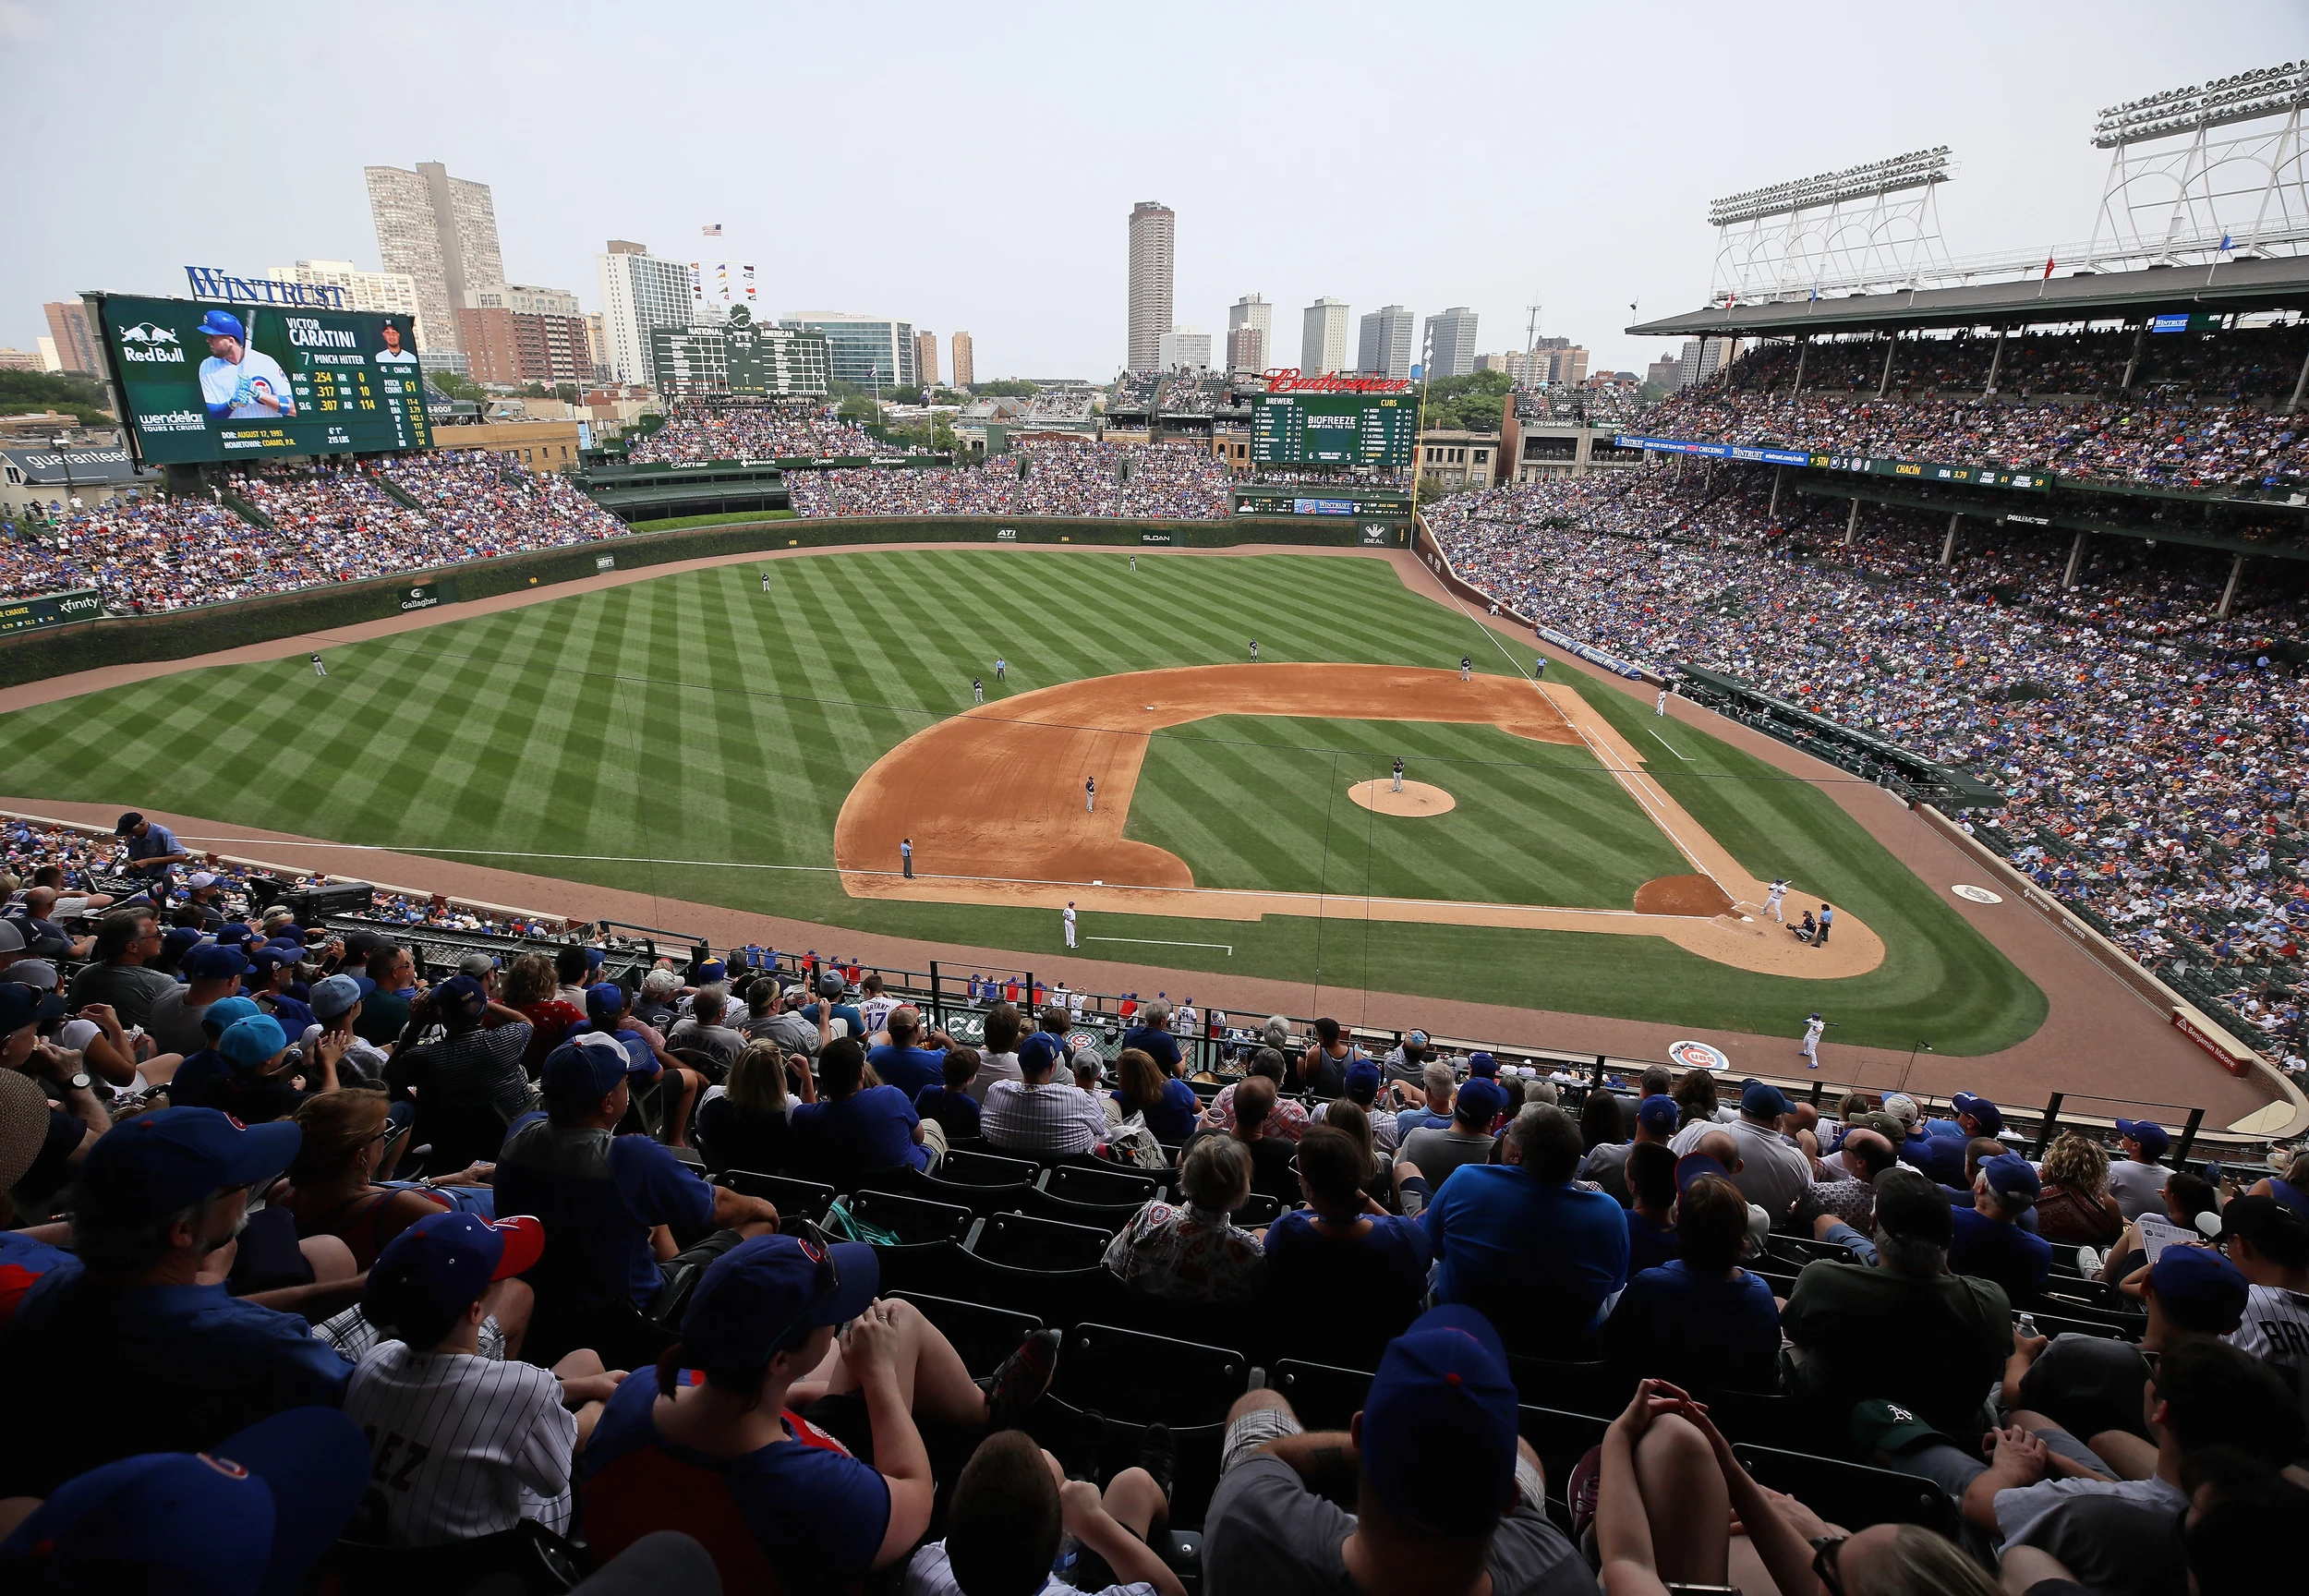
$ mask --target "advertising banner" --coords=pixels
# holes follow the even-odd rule
[[[455,601],[454,578],[442,577],[429,582],[409,585],[400,589],[398,595],[398,608],[405,612],[430,609],[444,603]]]
[[[2054,478],[2043,472],[2016,472],[1984,466],[1941,465],[1886,458],[1831,454],[1621,434],[1613,439],[1616,447],[1738,461],[1886,476],[1907,479],[2047,490],[2053,486]]]
[[[1644,678],[1645,672],[1642,668],[1616,656],[1596,648],[1556,629],[1543,624],[1535,624],[1534,631],[1538,637],[1575,656],[1626,678],[1639,680]]]
[[[99,593],[92,588],[18,599],[0,600],[0,634],[99,619],[104,614]]]
[[[1173,532],[1167,531],[1141,530],[1140,538],[1142,545],[1172,545],[1175,540]]]

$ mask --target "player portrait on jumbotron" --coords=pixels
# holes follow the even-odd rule
[[[296,406],[288,376],[272,357],[249,346],[249,333],[239,318],[218,308],[205,313],[198,330],[205,336],[212,354],[200,365],[198,375],[207,411],[212,419],[275,419],[294,415]]]
[[[412,367],[417,364],[417,355],[404,345],[402,330],[395,319],[388,318],[383,320],[380,332],[382,345],[370,357],[381,366]]]

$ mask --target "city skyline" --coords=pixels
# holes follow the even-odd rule
[[[730,238],[764,238],[761,304],[883,308],[921,327],[971,327],[992,353],[986,376],[1065,374],[1106,381],[1124,364],[1127,286],[1118,220],[1150,194],[1178,213],[1172,326],[1225,327],[1224,312],[1252,284],[1284,314],[1335,295],[1359,317],[1380,306],[1471,307],[1488,332],[1477,353],[1521,349],[1529,303],[1544,304],[1541,332],[1568,335],[1594,352],[1593,369],[1642,370],[1674,347],[1624,335],[1633,300],[1645,320],[1704,304],[1716,240],[1704,217],[1711,198],[1945,141],[1963,165],[1939,203],[1952,254],[2025,253],[2087,236],[2107,160],[2088,140],[2101,105],[2284,58],[2297,7],[2241,0],[2209,30],[2178,5],[2137,3],[2028,8],[1956,5],[1923,35],[1882,13],[1788,42],[1774,68],[1796,92],[1666,101],[1640,83],[1628,42],[1708,24],[1699,6],[1651,6],[1606,18],[1500,6],[1447,6],[1443,24],[1504,63],[1539,51],[1580,64],[1550,115],[1604,134],[1599,158],[1554,161],[1517,97],[1481,79],[1455,104],[1468,147],[1498,151],[1499,171],[1545,169],[1547,196],[1433,212],[1411,203],[1425,156],[1384,128],[1409,112],[1396,60],[1352,47],[1340,8],[1280,5],[1228,20],[1242,49],[1317,75],[1324,91],[1290,122],[1300,137],[1327,114],[1358,151],[1351,161],[1299,160],[1287,187],[1262,160],[1179,163],[1157,149],[1046,164],[1032,181],[986,185],[908,176],[908,205],[887,204],[888,185],[922,165],[922,128],[855,122],[833,84],[795,83],[762,164],[806,180],[761,179],[696,152],[751,138],[737,106],[698,103],[679,143],[637,133],[574,143],[550,134],[536,100],[589,76],[615,81],[634,107],[683,103],[692,58],[673,42],[637,34],[605,6],[507,6],[502,36],[532,35],[498,91],[425,73],[403,84],[396,115],[314,121],[268,152],[268,179],[216,191],[164,178],[135,185],[136,204],[91,208],[68,228],[36,229],[0,263],[0,343],[30,349],[49,333],[42,307],[91,289],[182,295],[187,262],[248,272],[287,260],[342,260],[381,271],[362,169],[433,163],[491,191],[505,271],[521,282],[575,288],[589,312],[603,312],[591,266],[606,237],[645,238],[686,260],[722,245],[698,236],[702,220],[726,218]],[[170,56],[197,49],[199,24],[166,6],[99,2],[67,9],[0,3],[0,37],[18,71],[0,127],[27,169],[139,171],[181,131],[180,112],[159,101],[127,101],[93,121],[71,112],[79,67],[122,37]],[[997,29],[901,5],[893,49],[971,85],[973,103],[1028,103],[1054,125],[1103,127],[1114,115],[1107,76],[1116,58],[1184,68],[1190,42],[1028,4]],[[366,22],[258,1],[243,10],[242,70],[290,91],[328,65],[374,54]],[[718,49],[808,54],[839,48],[849,29],[832,14],[797,11],[734,23]],[[1230,75],[1187,71],[1164,115],[1230,146],[1249,138]],[[1800,87],[1868,71],[1893,49],[1905,69],[1831,118]],[[1981,38],[2034,65],[2027,94],[1977,72]],[[459,10],[415,0],[395,23],[412,38],[470,25]],[[1297,338],[1287,325],[1268,328],[1267,364],[1287,364]]]

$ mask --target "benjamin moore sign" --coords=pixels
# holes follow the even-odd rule
[[[79,590],[28,598],[0,601],[0,635],[16,631],[101,619],[104,613],[100,595],[94,590]]]

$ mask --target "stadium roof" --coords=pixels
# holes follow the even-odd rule
[[[2001,324],[2021,325],[2138,317],[2153,313],[2192,310],[2225,313],[2288,308],[2309,310],[2309,256],[2228,260],[2214,266],[2159,266],[2116,273],[2074,273],[2037,282],[2010,282],[1829,298],[1746,303],[1711,307],[1625,329],[1631,335],[1657,337],[1735,336],[1751,338]]]

